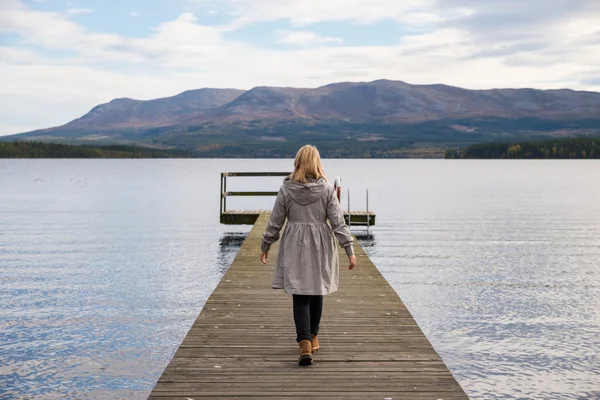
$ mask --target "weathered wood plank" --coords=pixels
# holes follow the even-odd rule
[[[259,399],[296,400],[300,399],[321,400],[343,399],[354,400],[380,400],[388,398],[395,400],[446,400],[465,399],[464,393],[440,392],[392,392],[390,398],[390,392],[384,392],[376,391],[343,393],[343,396],[336,392],[303,392],[281,393],[272,392],[252,393],[227,391],[223,392],[199,393],[194,395],[194,400],[199,399],[205,400],[228,399]],[[166,392],[159,394],[152,393],[151,399],[172,399],[189,400],[189,396],[171,392]]]
[[[273,177],[288,176],[292,173],[290,172],[226,172],[222,173],[223,176],[232,177]]]
[[[224,224],[255,224],[259,216],[270,213],[266,210],[226,210],[228,211],[223,211],[220,217],[220,222]],[[346,209],[345,211],[343,211],[345,219],[347,223],[350,214],[351,222],[354,225],[366,225],[375,226],[376,214],[371,211],[351,211],[349,215]],[[235,196],[248,196],[252,195],[263,196],[278,194],[275,192],[228,192],[224,194]]]
[[[272,269],[278,245],[273,246],[269,265],[263,266],[259,259],[259,247],[269,214],[257,211],[227,211],[235,215],[256,218],[255,226],[244,242],[231,266],[209,299],[150,395],[151,399],[235,399],[263,398],[278,399],[386,399],[468,399],[396,293],[378,271],[359,245],[355,246],[359,266],[353,272],[344,268],[346,259],[340,250],[342,265],[340,280],[340,291],[325,298],[324,313],[320,335],[321,349],[315,355],[315,364],[310,367],[299,367],[296,360],[298,355],[290,296],[270,288]],[[355,216],[367,216],[366,212],[351,212],[353,220]]]

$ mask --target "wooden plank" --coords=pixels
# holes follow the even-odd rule
[[[233,177],[285,177],[291,175],[291,172],[224,172],[222,176]]]
[[[194,396],[194,399],[210,400],[235,399],[266,399],[289,400],[309,399],[312,400],[330,400],[343,398],[349,400],[380,400],[389,398],[389,392],[370,391],[369,393],[363,392],[344,393],[342,398],[338,393],[324,393],[306,392],[284,393],[277,393],[269,392],[248,394],[244,392],[239,392],[225,391],[227,392],[200,393]],[[464,394],[460,393],[438,392],[423,392],[415,393],[395,392],[392,400],[446,400],[465,399]],[[160,399],[162,400],[167,399],[190,400],[189,396],[178,393],[167,393],[153,394],[149,399],[155,400]]]
[[[243,214],[239,211],[228,211],[234,215],[256,216],[256,222],[229,269],[209,299],[150,395],[150,399],[222,399],[226,398],[261,399],[398,399],[464,399],[468,398],[422,332],[396,293],[378,271],[359,245],[354,244],[359,266],[352,271],[342,268],[340,272],[340,291],[325,297],[324,312],[320,335],[321,349],[315,355],[315,364],[310,367],[298,367],[297,362],[298,348],[296,342],[290,295],[270,288],[273,264],[278,244],[273,245],[269,262],[265,267],[259,260],[260,242],[270,214],[262,212]],[[344,254],[340,248],[340,257],[345,267]]]
[[[222,193],[222,197],[241,196],[277,196],[278,192],[276,191],[238,191],[234,192],[226,192]]]
[[[228,210],[223,213],[226,214],[238,214],[243,212],[247,212],[259,214],[270,213],[270,211],[266,210]],[[353,216],[366,216],[368,215],[373,216],[377,215],[372,211],[366,212],[368,211],[352,211],[349,213]],[[238,192],[241,193],[273,193],[277,194],[277,192]],[[349,214],[346,210],[342,213],[346,216]],[[237,192],[227,192],[230,193],[239,193]]]
[[[220,222],[224,224],[233,224],[242,225],[247,224],[251,225],[255,224],[260,215],[268,215],[270,211],[264,210],[228,210],[221,213],[220,218]],[[349,215],[347,211],[342,212],[347,223],[350,214],[352,225],[362,226],[366,226],[369,218],[370,219],[368,225],[373,226],[375,225],[376,215],[373,211],[351,211]],[[229,195],[244,196],[258,195],[259,196],[272,196],[277,194],[277,192],[229,192],[221,194],[223,198]]]

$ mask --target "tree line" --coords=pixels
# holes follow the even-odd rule
[[[186,158],[191,156],[189,152],[178,150],[171,150],[147,148],[127,145],[109,145],[105,146],[73,145],[35,141],[26,141],[16,140],[9,142],[0,142],[0,158]]]
[[[595,159],[600,158],[600,137],[579,137],[577,138],[569,138],[530,142],[510,143],[484,143],[472,145],[461,149],[447,149],[443,158],[450,159]]]

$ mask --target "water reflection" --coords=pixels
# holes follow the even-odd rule
[[[223,274],[228,270],[236,255],[238,251],[241,247],[246,237],[247,237],[247,233],[237,232],[226,232],[220,237],[219,242],[219,272]]]
[[[366,230],[362,231],[359,231],[353,230],[352,233],[356,239],[360,244],[363,248],[363,249],[376,246],[377,242],[376,236],[372,231],[368,234]]]

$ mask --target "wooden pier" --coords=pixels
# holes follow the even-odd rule
[[[232,225],[253,225],[261,214],[269,213],[271,210],[227,210],[227,198],[239,196],[276,196],[278,191],[227,191],[227,177],[285,177],[290,175],[290,172],[222,172],[221,177],[220,206],[220,223]],[[376,213],[366,210],[367,211],[353,210],[355,211],[343,210],[345,220],[347,224],[365,226],[374,226],[376,221]]]
[[[268,220],[268,214],[260,214],[232,264],[213,293],[151,393],[150,399],[328,399],[388,399],[443,400],[468,398],[397,295],[356,242],[357,267],[350,272],[346,265],[347,258],[340,249],[340,291],[325,297],[323,319],[319,336],[321,349],[314,355],[314,366],[302,367],[297,365],[298,350],[292,313],[291,297],[271,288],[272,271],[279,244],[272,245],[268,266],[259,262],[260,242]]]

